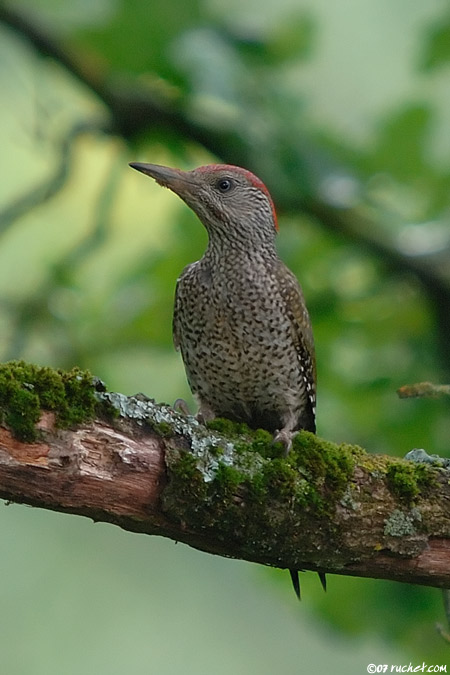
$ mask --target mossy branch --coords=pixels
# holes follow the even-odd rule
[[[357,446],[332,444],[304,431],[297,436],[288,458],[265,431],[252,432],[245,427],[217,419],[209,428],[141,395],[132,397],[106,392],[103,384],[82,371],[61,372],[17,362],[0,365],[0,498],[114,523],[130,531],[166,536],[208,552],[279,567],[389,579],[441,587],[450,587],[450,472],[442,465],[415,462],[367,453]]]

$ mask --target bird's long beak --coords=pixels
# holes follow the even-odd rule
[[[153,178],[159,184],[170,189],[184,199],[192,189],[195,182],[192,178],[190,172],[186,172],[182,170],[164,166],[135,162],[131,162],[129,166]]]

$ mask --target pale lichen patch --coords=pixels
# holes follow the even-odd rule
[[[188,439],[191,453],[196,460],[196,467],[203,477],[204,482],[208,483],[214,480],[220,467],[225,466],[233,467],[246,472],[250,477],[260,469],[265,460],[257,454],[252,454],[250,460],[248,455],[244,457],[236,451],[235,444],[222,435],[212,432],[199,423],[193,416],[183,416],[168,405],[160,404],[141,395],[128,397],[122,394],[116,393],[103,392],[96,395],[100,400],[107,401],[117,409],[120,416],[133,419],[139,423],[148,425],[157,431],[164,424],[164,436],[168,436],[168,430],[174,435],[179,435]],[[167,462],[171,460],[170,446],[167,455]]]
[[[422,519],[421,513],[417,508],[413,508],[407,513],[406,513],[396,508],[385,522],[384,532],[385,536],[400,537],[415,535],[417,532],[417,526]]]

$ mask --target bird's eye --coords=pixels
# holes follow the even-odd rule
[[[232,189],[233,185],[233,181],[229,178],[222,178],[217,181],[216,187],[221,193],[225,193],[228,192]]]

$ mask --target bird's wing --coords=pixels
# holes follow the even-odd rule
[[[294,342],[297,351],[299,364],[305,383],[309,406],[308,430],[315,432],[316,381],[316,363],[314,343],[312,329],[302,290],[295,276],[282,262],[277,268],[275,273],[278,281],[279,290],[284,302],[287,314],[291,323]]]

